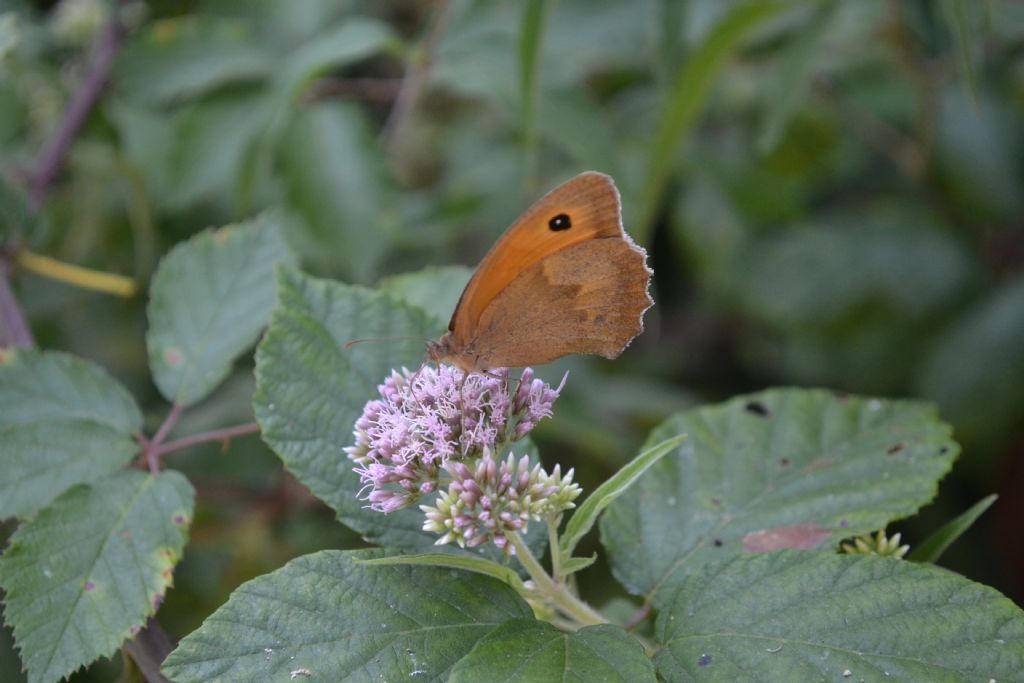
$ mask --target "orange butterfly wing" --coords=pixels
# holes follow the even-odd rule
[[[503,234],[481,262],[459,300],[444,337],[427,348],[433,360],[451,362],[467,371],[510,365],[541,364],[570,353],[595,353],[614,358],[642,328],[641,315],[653,303],[646,291],[650,276],[645,252],[631,241],[622,228],[619,194],[610,176],[588,171],[564,183],[537,201]],[[629,297],[631,305],[615,314],[634,318],[632,324],[598,333],[591,328],[595,319],[607,327],[617,318],[596,311],[614,305],[606,302]],[[596,248],[565,250],[590,240],[617,242],[613,250]],[[596,261],[613,257],[619,265],[611,268]],[[615,287],[629,282],[624,293],[616,293]],[[576,282],[566,281],[569,271],[575,273]],[[585,304],[594,309],[585,314],[580,313]],[[571,254],[579,263],[565,261]],[[594,298],[605,298],[604,306]]]

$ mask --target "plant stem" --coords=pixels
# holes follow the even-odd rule
[[[197,434],[156,445],[153,450],[159,456],[196,445],[211,442],[225,442],[236,437],[259,432],[259,425],[254,422],[250,422]]]
[[[173,648],[170,638],[154,617],[150,617],[147,621],[144,629],[123,644],[123,650],[129,655],[145,678],[151,683],[170,683],[170,681],[159,672],[160,665]]]
[[[605,618],[588,605],[570,593],[565,585],[556,584],[552,578],[547,574],[518,533],[513,533],[508,536],[516,550],[516,556],[534,582],[538,593],[549,601],[554,606],[572,618],[581,625],[594,625],[608,622]]]
[[[552,573],[553,580],[557,584],[562,584],[563,581],[561,571],[561,554],[557,531],[561,517],[561,515],[556,516],[547,520],[549,551],[551,555]]]
[[[417,48],[412,58],[408,60],[407,69],[391,111],[381,133],[381,139],[385,148],[394,153],[399,148],[404,131],[410,121],[415,107],[419,99],[435,54],[446,29],[452,6],[451,0],[440,0],[434,10],[434,14],[422,44]]]
[[[17,256],[18,264],[27,270],[51,279],[83,288],[128,298],[136,292],[135,282],[130,278],[120,275],[107,273],[70,264],[45,256],[22,250]]]
[[[34,339],[10,287],[10,282],[9,278],[10,268],[5,251],[0,251],[0,348],[8,346],[30,348],[34,346]]]
[[[155,476],[159,471],[159,450],[164,440],[176,424],[180,418],[183,408],[180,404],[174,404],[165,419],[152,439],[147,442],[143,441],[144,446],[143,451],[151,473]]]
[[[82,82],[75,94],[53,136],[46,144],[34,169],[30,175],[30,195],[36,208],[40,206],[63,166],[69,149],[81,127],[92,110],[109,78],[114,60],[124,36],[124,30],[119,17],[121,2],[115,2],[111,8],[111,16],[101,33]]]

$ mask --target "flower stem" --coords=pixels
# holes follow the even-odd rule
[[[561,514],[547,518],[548,537],[552,568],[552,575],[553,579],[556,584],[561,584],[563,581],[561,573],[561,559],[560,546],[557,531],[561,517]]]
[[[606,619],[591,607],[570,593],[564,584],[559,585],[547,574],[518,533],[513,533],[508,536],[516,550],[516,556],[532,579],[539,594],[564,613],[572,618],[581,625],[592,625],[608,623]]]

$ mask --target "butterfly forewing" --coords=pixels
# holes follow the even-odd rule
[[[647,291],[651,275],[644,250],[633,243],[622,227],[619,196],[611,177],[590,171],[569,180],[535,203],[507,230],[482,261],[460,298],[444,338],[427,346],[430,358],[451,363],[467,371],[543,364],[572,353],[593,353],[614,359],[642,329],[642,315],[653,303]]]
[[[596,172],[588,172],[577,176],[556,188],[535,203],[511,225],[483,259],[464,291],[448,326],[456,341],[468,341],[473,327],[487,305],[521,273],[535,263],[555,252],[576,243],[597,237],[615,237],[622,234],[619,195],[610,177]]]

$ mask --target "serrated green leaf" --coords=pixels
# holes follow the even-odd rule
[[[653,664],[645,654],[642,644],[619,627],[607,624],[585,627],[573,633],[565,633],[546,622],[530,619],[518,619],[502,624],[481,640],[452,670],[450,683],[477,683],[481,681],[500,681],[504,683],[527,683],[545,681],[627,683],[656,682]]]
[[[376,395],[376,387],[396,368],[418,366],[424,358],[423,343],[414,338],[432,337],[439,329],[423,312],[398,301],[385,293],[314,278],[292,270],[279,270],[277,300],[268,329],[257,350],[255,413],[264,440],[282,459],[289,470],[319,498],[335,509],[343,522],[376,541],[397,548],[426,550],[437,539],[422,531],[422,513],[412,509],[401,510],[387,516],[364,509],[356,494],[362,486],[342,448],[352,443],[352,429],[366,402]],[[345,349],[344,344],[357,338],[414,337],[390,342],[368,342]]]
[[[871,399],[838,395],[822,390],[781,389],[740,397],[725,403],[675,415],[652,432],[648,444],[685,432],[690,438],[654,466],[605,511],[599,528],[615,574],[629,590],[660,606],[688,574],[709,561],[728,558],[743,551],[745,537],[764,539],[774,531],[806,529],[819,548],[834,550],[828,541],[872,531],[911,514],[935,496],[938,480],[948,471],[959,448],[950,436],[951,427],[937,419],[933,407],[918,402]]]
[[[99,366],[63,353],[13,349],[3,351],[0,360],[0,461],[0,518],[32,515],[71,485],[92,481],[125,465],[139,449],[132,435],[140,429],[142,420],[138,407],[125,389]]]
[[[110,655],[154,613],[172,579],[173,568],[183,551],[192,514],[193,490],[184,476],[168,470],[155,477],[137,470],[122,470],[93,483],[72,488],[16,531],[0,561],[0,584],[6,592],[6,621],[11,626],[31,683],[55,681],[102,656]]]
[[[1024,613],[1000,593],[944,570],[877,556],[814,555],[797,551],[785,551],[713,563],[685,580],[661,613],[656,626],[657,639],[665,645],[654,658],[660,676],[670,683],[678,681],[728,682],[745,681],[927,681],[937,683],[980,681],[1024,681]]]
[[[680,445],[687,436],[678,435],[646,449],[623,467],[591,493],[570,518],[560,540],[560,547],[563,558],[568,559],[581,539],[592,528],[601,512],[617,498],[645,472],[669,452]]]
[[[448,266],[444,267],[428,267],[418,271],[392,276],[381,281],[377,288],[388,292],[414,306],[421,308],[435,318],[443,325],[447,325],[462,292],[472,274],[472,270],[463,266]]]
[[[946,549],[971,527],[974,523],[996,500],[998,496],[993,494],[986,497],[939,529],[923,542],[915,546],[906,557],[907,560],[918,562],[937,562]]]
[[[658,127],[651,141],[646,180],[640,202],[640,214],[632,232],[640,244],[646,243],[650,235],[664,189],[667,184],[679,152],[681,142],[692,128],[707,101],[716,77],[730,56],[734,54],[741,42],[752,30],[788,7],[789,3],[765,1],[754,3],[741,3],[733,6],[701,43],[689,54],[665,98]]]
[[[184,639],[164,663],[163,673],[177,682],[287,680],[291,677],[337,682],[376,680],[444,681],[451,666],[470,650],[480,638],[504,621],[531,616],[530,607],[510,588],[497,580],[465,572],[423,567],[377,567],[357,564],[354,559],[380,557],[376,551],[324,551],[295,559],[281,569],[242,585],[198,630]]]
[[[0,599],[0,679],[7,683],[25,683],[26,679],[20,660],[15,649],[13,635],[10,628],[5,625],[3,617],[4,613],[3,601]]]
[[[461,555],[456,555],[439,553],[407,555],[403,554],[367,560],[357,560],[357,563],[369,566],[385,566],[390,565],[429,566],[463,570],[491,577],[520,590],[524,587],[517,573],[510,568],[484,558]]]
[[[425,357],[422,339],[435,337],[442,329],[441,323],[387,293],[315,278],[293,270],[281,269],[278,274],[278,298],[267,331],[256,352],[257,389],[252,401],[263,439],[279,456],[292,474],[338,513],[338,519],[374,543],[391,548],[415,552],[436,550],[437,535],[422,531],[423,515],[417,508],[408,508],[385,515],[367,508],[358,495],[362,485],[343,449],[353,442],[352,429],[366,402],[378,396],[377,387],[394,369],[419,366]],[[533,525],[527,537],[531,547],[541,547],[545,538],[542,525]],[[537,453],[528,440],[516,444],[515,454],[528,454],[535,462]],[[344,348],[348,341],[394,337],[394,341],[372,341]],[[444,546],[442,552],[463,552],[452,546]]]
[[[273,303],[273,268],[276,263],[290,263],[292,258],[278,231],[274,216],[265,214],[248,221],[201,233],[174,248],[163,259],[153,279],[147,311],[150,325],[147,335],[147,344],[154,381],[167,399],[179,405],[188,406],[203,398],[225,378],[235,358],[253,343],[266,322]]]

